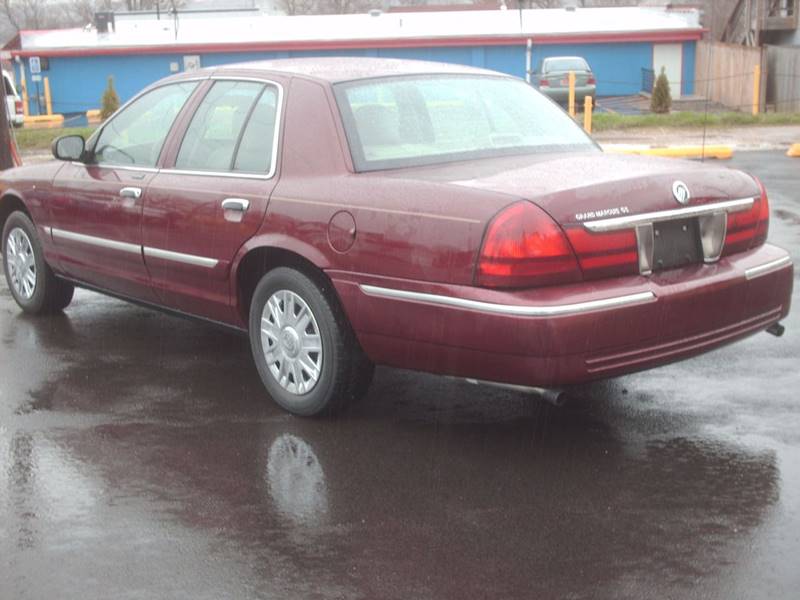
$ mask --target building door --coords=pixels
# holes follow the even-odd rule
[[[678,43],[672,44],[654,44],[653,49],[653,67],[656,78],[660,73],[662,68],[665,68],[667,77],[669,81],[672,99],[676,99],[681,97],[682,83],[682,44]]]

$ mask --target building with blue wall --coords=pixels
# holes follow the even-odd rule
[[[43,77],[49,79],[54,113],[74,114],[98,107],[108,77],[112,77],[119,96],[124,102],[148,84],[178,71],[242,61],[307,56],[358,56],[408,58],[448,62],[482,67],[525,78],[528,59],[534,69],[544,57],[574,55],[586,57],[596,75],[599,97],[635,94],[642,90],[643,72],[666,68],[674,96],[689,95],[694,92],[695,44],[703,35],[697,11],[627,7],[611,8],[485,11],[277,17],[251,12],[245,14],[187,15],[178,19],[137,15],[117,15],[114,28],[105,34],[92,29],[22,32],[11,49],[18,83],[25,82],[29,98],[29,113],[35,115],[43,112]],[[31,72],[31,62],[41,64],[41,74]]]

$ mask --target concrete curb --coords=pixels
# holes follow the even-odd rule
[[[734,150],[732,146],[728,145],[684,146],[653,147],[645,145],[603,144],[602,146],[605,151],[611,153],[656,156],[676,158],[703,158],[730,159],[733,155]]]
[[[28,116],[24,117],[24,126],[60,126],[64,121],[64,116],[61,114],[54,114],[50,115],[46,115]]]

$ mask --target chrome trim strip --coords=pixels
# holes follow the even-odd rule
[[[52,238],[52,228],[49,226],[43,226],[43,230],[46,236],[48,236]]]
[[[70,161],[70,164],[76,166],[110,169],[150,173],[159,173],[159,168],[143,167],[136,167],[107,164],[89,164],[77,161]]]
[[[212,74],[207,78],[212,80],[235,81],[244,81],[264,83],[271,83],[277,85],[281,85],[273,80],[266,78],[254,76],[223,75],[216,75]]]
[[[788,256],[768,262],[758,266],[749,268],[745,270],[745,277],[749,280],[772,272],[783,268],[792,265],[792,259]]]
[[[218,264],[218,260],[210,258],[170,251],[149,247],[143,247],[144,254],[146,258],[148,257],[177,262],[208,268],[214,268]]]
[[[266,180],[271,179],[274,175],[224,171],[204,171],[194,170],[172,169],[163,169],[159,172],[163,174],[205,176],[229,178]]]
[[[59,239],[73,241],[86,244],[125,252],[141,254],[141,247],[140,245],[116,241],[98,237],[52,228],[50,233],[54,239]]]
[[[413,301],[471,310],[494,314],[531,317],[554,316],[609,309],[655,301],[656,297],[654,293],[649,291],[602,299],[576,303],[546,306],[512,305],[485,302],[441,295],[386,288],[360,283],[359,288],[367,295],[392,299]]]
[[[755,197],[744,198],[688,207],[611,218],[584,222],[581,224],[587,229],[594,232],[604,232],[635,227],[636,225],[680,218],[705,215],[723,211],[728,212],[735,212],[747,209],[754,203]]]

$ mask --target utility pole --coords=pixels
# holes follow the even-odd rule
[[[4,105],[2,110],[0,110],[0,170],[5,170],[14,167],[15,165],[11,150],[11,136],[9,128],[10,126],[8,118],[8,104],[4,81],[2,87],[3,95],[2,101]]]

